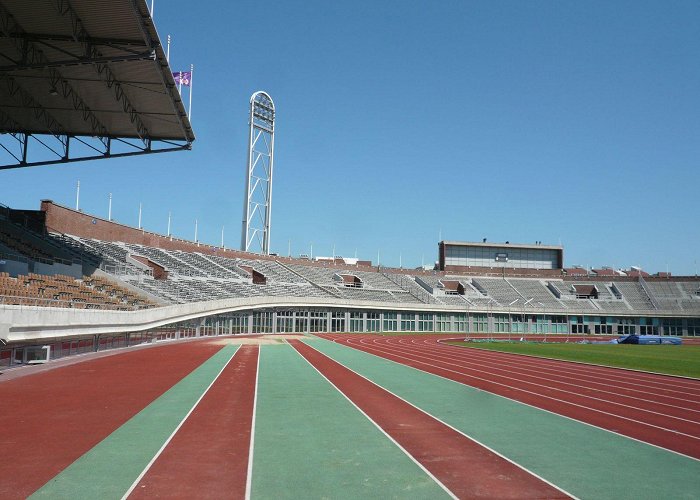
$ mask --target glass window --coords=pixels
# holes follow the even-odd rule
[[[383,330],[389,332],[393,332],[398,330],[398,325],[397,316],[398,316],[396,312],[385,312],[383,321],[384,327],[383,325]]]
[[[364,313],[362,312],[354,311],[350,313],[350,332],[364,332]]]
[[[377,332],[381,330],[380,312],[366,312],[366,331],[373,332]]]
[[[346,316],[345,312],[333,312],[331,322],[331,332],[345,332],[345,323],[346,325],[345,316]]]
[[[415,331],[416,325],[415,314],[407,313],[401,313],[401,331]]]
[[[494,325],[496,333],[506,333],[510,332],[510,327],[509,316],[505,314],[495,314],[494,317]]]
[[[421,313],[417,316],[419,317],[418,322],[418,330],[422,332],[430,332],[434,331],[433,322],[433,315],[430,313]]]
[[[272,326],[273,314],[274,313],[270,312],[257,311],[253,313],[253,326],[252,333],[272,333]]]
[[[486,313],[473,313],[472,316],[472,320],[474,332],[480,333],[484,333],[488,331],[488,317]]]
[[[462,313],[453,314],[453,331],[460,332],[467,332],[466,314]]]

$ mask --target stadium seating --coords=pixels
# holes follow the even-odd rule
[[[11,278],[7,272],[0,274],[0,302],[13,305],[32,305],[46,307],[57,307],[85,309],[106,309],[129,310],[156,306],[155,302],[103,278],[86,276],[81,280],[77,280],[72,277],[60,275],[50,276],[31,273]]]
[[[630,305],[632,309],[639,310],[651,310],[655,309],[653,302],[640,284],[636,282],[614,282],[613,285],[622,295],[623,299]]]
[[[99,268],[145,294],[140,300],[114,291],[87,278],[57,285],[50,281],[63,278],[44,277],[51,285],[38,291],[32,279],[17,286],[16,278],[5,277],[3,284],[3,301],[22,302],[38,300],[77,307],[142,307],[162,303],[183,303],[237,297],[281,296],[300,297],[331,297],[372,302],[441,305],[459,308],[506,308],[536,310],[540,308],[570,314],[575,312],[612,314],[639,311],[700,312],[700,281],[665,281],[612,277],[605,281],[579,276],[569,278],[553,277],[552,273],[524,277],[523,272],[502,274],[471,271],[465,274],[418,273],[402,270],[378,271],[335,263],[250,256],[245,258],[224,256],[204,246],[202,251],[173,250],[132,243],[99,240],[57,233],[35,234],[4,219],[0,225],[0,251],[13,253],[27,261],[74,262],[94,262]],[[577,296],[573,285],[596,286],[597,296]],[[458,293],[453,284],[446,290],[446,280],[460,282]],[[163,268],[167,273],[154,277],[154,271]]]

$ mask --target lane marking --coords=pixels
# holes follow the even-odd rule
[[[674,450],[630,436],[587,422],[543,408],[503,395],[477,388],[462,382],[412,366],[385,357],[356,347],[350,344],[346,344],[345,346],[364,353],[406,368],[412,369],[425,374],[433,376],[476,390],[489,393],[494,396],[544,412],[582,424],[603,431],[650,446],[693,460],[700,462],[700,458],[696,458],[678,451]],[[318,337],[329,342],[344,346],[344,344],[336,341]]]
[[[582,367],[589,366],[601,368],[601,371],[610,371],[611,375],[623,382],[630,382],[619,372],[624,371],[634,372],[635,375],[644,375],[634,380],[643,381],[648,380],[658,384],[662,387],[678,387],[693,390],[700,390],[696,383],[699,379],[694,377],[650,371],[625,367],[620,367],[605,365],[582,361],[574,360],[567,360],[536,355],[496,351],[475,346],[468,346],[470,348],[482,352],[497,353],[528,358],[534,362],[539,359],[554,362],[557,364],[570,364],[575,366],[568,366],[567,368],[570,373],[574,375],[578,374],[591,375]],[[442,338],[434,339],[432,345],[437,344],[447,347],[453,347],[459,349],[463,349],[463,347],[443,343],[449,341],[464,341],[464,338]],[[659,379],[667,377],[681,379],[676,382],[688,382],[688,385],[682,384],[671,384]],[[674,392],[681,392],[668,389],[663,389]],[[576,365],[582,365],[579,370]],[[643,385],[630,383],[630,385]],[[424,344],[429,345],[425,340]]]
[[[488,360],[480,361],[474,358],[467,360],[455,359],[444,356],[442,352],[437,353],[432,347],[428,352],[425,347],[419,346],[415,349],[402,343],[396,350],[406,354],[410,354],[417,358],[428,359],[432,361],[459,368],[468,371],[472,371],[478,368],[487,368],[488,370],[481,370],[491,375],[505,379],[518,381],[526,384],[568,394],[579,397],[632,409],[686,422],[691,424],[700,425],[700,420],[695,420],[636,406],[593,396],[583,392],[579,392],[533,381],[534,380],[575,387],[579,389],[585,389],[633,400],[633,402],[645,402],[654,405],[665,406],[692,412],[700,413],[700,410],[692,409],[610,391],[603,390],[547,378],[498,367],[493,361]],[[372,341],[373,345],[382,346],[389,345],[396,346],[396,344],[382,344]],[[465,371],[463,375],[469,375]],[[363,341],[359,341],[364,345]]]
[[[418,411],[437,421],[461,435],[492,453],[552,487],[557,490],[574,499],[578,498],[569,492],[561,488],[530,470],[508,458],[497,451],[449,424],[405,399],[401,397],[379,384],[373,381],[308,344],[303,343],[321,355],[337,363],[361,378],[409,405]],[[304,359],[339,392],[388,437],[418,464],[421,464],[404,449],[368,416],[337,387],[329,380],[314,366],[305,358]],[[422,468],[442,486],[446,489],[431,473],[421,465]],[[299,355],[303,357],[298,351]]]
[[[255,389],[252,414],[251,427],[251,433],[249,449],[247,475],[246,481],[245,498],[246,500],[250,500],[252,485],[253,463],[254,443],[256,419],[256,415],[258,391],[258,382],[260,370],[259,371],[260,361],[260,354],[263,346],[259,345],[257,353],[256,378],[255,383]]]
[[[420,359],[427,359],[433,362],[452,365],[452,363],[445,362],[422,353],[416,353],[410,350],[408,352],[396,350],[388,351],[391,355],[442,370],[458,374],[462,376],[484,381],[529,394],[589,410],[640,424],[674,434],[687,437],[696,440],[700,440],[700,436],[697,436],[646,422],[582,404],[546,395],[542,393],[514,386],[469,374],[461,371],[432,364]],[[671,419],[683,420],[698,425],[698,421],[692,421],[669,415],[639,408],[594,397],[571,393],[572,395],[639,411],[654,414]],[[523,383],[528,385],[565,393],[566,391],[545,385],[487,372],[488,374],[505,379]],[[381,352],[386,352],[386,348],[371,346],[361,344],[368,349],[374,349]],[[407,355],[401,357],[397,352]],[[408,357],[409,354],[415,357]],[[465,367],[465,371],[470,369]]]
[[[526,354],[514,353],[486,349],[476,346],[470,347],[474,351],[478,351],[485,356],[499,361],[507,358],[512,361],[518,358],[518,366],[532,366],[558,373],[564,373],[570,378],[586,377],[588,379],[616,380],[625,385],[632,390],[629,386],[648,387],[648,383],[655,383],[660,390],[697,396],[700,389],[697,384],[698,380],[688,377],[650,372],[621,367],[615,367],[577,361],[566,360]],[[463,347],[446,344],[442,341],[464,339],[425,339],[420,343],[416,339],[394,338],[374,338],[375,342],[383,341],[388,345],[394,345],[397,341],[404,345],[409,342],[414,345],[422,345],[433,348],[443,348],[457,355],[459,359],[474,357]],[[623,372],[630,371],[636,377],[633,382]],[[586,368],[592,366],[598,368],[598,374],[592,372]],[[678,389],[686,389],[693,392],[678,391]]]
[[[698,391],[697,383],[691,386],[679,384],[685,382],[698,382],[697,378],[651,372],[622,367],[614,367],[578,361],[573,361],[522,354],[499,352],[481,348],[474,346],[473,348],[493,356],[497,355],[526,358],[534,363],[538,360],[546,360],[566,368],[571,374],[581,374],[590,376],[590,372],[585,370],[585,365],[600,367],[602,371],[608,371],[612,377],[620,378],[621,382],[629,384],[629,378],[623,378],[622,372],[631,371],[644,377],[638,377],[640,381],[647,379],[663,386],[680,387]],[[432,346],[438,344],[456,353],[460,351],[463,355],[467,355],[466,350],[458,346],[451,346],[442,342],[450,340],[463,341],[464,337],[449,337],[444,334],[423,335],[419,342],[414,335],[406,334],[399,336],[388,336],[366,335],[358,336],[358,339],[363,340],[383,341],[387,344],[410,342],[414,344],[420,343]],[[327,334],[329,338],[325,338],[334,342],[341,340],[349,343],[350,339],[330,336],[339,334]],[[678,379],[674,385],[664,383],[660,379],[673,378]],[[668,389],[663,389],[672,392],[679,392]],[[544,365],[540,361],[539,366]],[[695,393],[685,393],[695,395]]]
[[[577,360],[569,360],[536,355],[496,351],[475,346],[471,348],[489,352],[496,352],[537,359],[542,359],[557,362],[570,363],[575,365],[591,366],[603,368],[612,372],[617,371],[629,371],[644,377],[639,380],[650,379],[654,380],[658,378],[671,378],[680,379],[676,382],[688,382],[690,385],[681,385],[681,387],[692,389],[697,389],[697,384],[694,383],[700,380],[696,377],[665,373],[619,366],[612,366]],[[449,341],[465,341],[463,337],[457,338],[443,338],[433,339],[435,343],[447,346],[460,348],[462,347],[443,343]],[[656,380],[658,383],[666,385],[662,381]],[[699,345],[697,344],[688,344],[691,345]],[[676,388],[676,385],[671,386]]]
[[[510,356],[487,356],[491,353],[508,355],[513,354],[520,356],[520,354],[489,350],[477,347],[467,347],[477,352],[467,356],[450,356],[449,359],[462,362],[477,361],[485,363],[490,363],[513,368],[516,373],[544,373],[559,377],[558,381],[565,385],[571,383],[562,380],[571,380],[577,382],[584,382],[598,386],[609,387],[611,382],[617,382],[615,388],[621,391],[619,394],[629,397],[634,397],[644,401],[648,400],[628,395],[630,393],[650,394],[661,398],[698,404],[697,399],[688,399],[670,394],[665,394],[672,392],[696,397],[700,394],[690,392],[676,391],[650,384],[652,380],[645,382],[643,378],[638,380],[643,383],[636,384],[630,383],[629,379],[623,379],[617,384],[618,378],[601,374],[592,373],[590,370],[582,376],[580,372],[570,372],[553,366],[549,361],[555,361],[551,358],[541,357],[542,362],[532,362],[538,357],[523,354],[524,359],[522,361],[514,359]],[[413,343],[413,344],[431,352],[441,352],[446,357],[454,352],[444,347],[452,347],[463,348],[446,344]],[[659,404],[674,406],[667,403],[657,402]],[[601,365],[590,364],[599,369]],[[651,388],[656,389],[657,392],[649,392]],[[689,411],[700,411],[692,409],[688,408]],[[394,345],[388,342],[387,345]],[[646,390],[636,388],[640,387]]]
[[[191,414],[196,408],[200,402],[218,379],[235,355],[239,352],[240,346],[237,346],[235,350],[214,378],[197,400],[156,453],[122,497],[121,500],[126,500],[162,453]]]
[[[344,398],[354,407],[386,437],[395,445],[412,461],[421,469],[453,499],[458,500],[458,497],[450,490],[435,476],[418,461],[401,445],[370,417],[356,404],[307,359],[295,348],[285,340],[285,342],[308,364],[340,394]]]

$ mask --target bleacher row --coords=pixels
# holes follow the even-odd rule
[[[47,249],[63,245],[62,255],[77,256],[84,260],[96,263],[115,278],[143,291],[145,297],[138,297],[133,292],[110,290],[88,278],[77,280],[65,277],[59,286],[36,286],[37,278],[19,277],[20,285],[5,275],[0,292],[3,302],[20,303],[41,300],[58,306],[114,308],[148,307],[157,302],[163,304],[192,302],[234,297],[270,296],[331,297],[373,302],[447,305],[460,308],[509,308],[514,311],[544,309],[566,313],[628,313],[636,311],[700,312],[700,281],[616,281],[612,276],[608,282],[575,280],[575,284],[596,286],[597,297],[578,297],[573,282],[561,278],[542,276],[535,277],[423,274],[413,275],[409,272],[377,272],[350,266],[320,265],[297,261],[225,257],[217,254],[164,249],[129,243],[103,241],[62,234],[48,234]],[[37,245],[24,248],[27,243],[6,232],[6,246],[20,252],[32,252],[28,258],[52,257],[50,253],[37,254]],[[145,261],[167,270],[165,279],[156,279]],[[444,280],[460,282],[460,293],[444,288]],[[351,275],[353,280],[344,280],[342,275]]]
[[[560,279],[503,277],[420,275],[375,272],[353,268],[325,267],[271,260],[235,259],[215,255],[166,250],[138,245],[104,242],[76,238],[93,249],[102,249],[107,257],[126,263],[128,255],[145,257],[168,270],[168,280],[158,280],[145,276],[127,276],[122,278],[167,302],[180,303],[234,297],[263,296],[331,297],[380,302],[442,304],[458,307],[511,307],[514,311],[522,308],[605,313],[662,310],[679,311],[700,311],[700,300],[697,282],[680,283],[626,282],[593,283],[598,291],[598,298],[578,298],[571,283]],[[441,292],[441,281],[446,279],[459,281],[463,288],[463,294]],[[346,287],[340,277],[343,273],[359,278],[360,287]],[[251,275],[247,269],[252,269],[266,278],[264,284],[253,284]],[[587,282],[576,281],[578,286]],[[560,293],[553,293],[552,288]]]
[[[49,260],[51,259],[51,255],[40,248],[38,248],[23,240],[7,232],[0,230],[0,244],[9,250],[12,250],[35,260],[42,261]]]
[[[49,307],[57,307],[83,309],[98,309],[131,310],[150,307],[154,307],[155,303],[108,280],[97,277],[83,277],[82,281],[69,276],[58,275],[50,276],[31,273],[11,278],[7,272],[1,272],[0,277],[0,303],[15,305],[27,305]]]

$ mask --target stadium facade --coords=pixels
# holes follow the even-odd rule
[[[361,262],[350,264],[341,258],[329,261],[259,255],[188,241],[127,226],[43,200],[40,210],[0,209],[0,337],[4,345],[0,358],[5,365],[30,360],[39,345],[50,345],[53,357],[156,339],[179,338],[207,335],[304,332],[425,332],[541,334],[621,334],[700,335],[700,280],[696,277],[683,277],[578,272],[563,268],[563,248],[538,245],[440,242],[440,271],[380,268]]]

